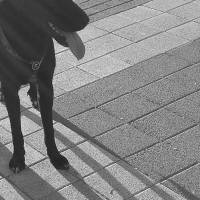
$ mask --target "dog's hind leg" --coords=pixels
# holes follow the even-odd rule
[[[20,106],[20,102],[18,94],[19,86],[16,86],[16,84],[9,82],[3,82],[3,91],[5,98],[5,102],[8,113],[9,118],[10,120],[11,128],[13,143],[13,155],[9,163],[10,168],[14,173],[18,173],[19,172],[25,168],[25,159],[24,157],[25,153],[24,146],[24,142],[22,133],[21,128]]]
[[[43,79],[43,81],[39,81],[39,91],[40,101],[39,99],[40,106],[40,110],[43,124],[45,136],[45,142],[47,150],[47,153],[51,162],[54,166],[55,168],[60,169],[66,169],[69,167],[69,163],[67,159],[59,153],[59,152],[56,145],[55,140],[54,132],[52,115],[53,99],[53,86],[51,80],[47,81],[47,79]]]

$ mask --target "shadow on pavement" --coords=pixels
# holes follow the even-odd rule
[[[92,138],[86,133],[64,118],[55,112],[54,113],[54,120],[62,124],[87,140],[88,144],[102,155],[111,160],[107,168],[105,163],[103,166],[99,159],[92,156],[90,153],[86,152],[74,144],[66,137],[56,131],[56,137],[66,145],[75,146],[69,150],[78,158],[81,163],[89,167],[93,171],[90,171],[85,174],[85,169],[80,170],[77,166],[71,166],[68,171],[57,171],[56,169],[50,170],[52,167],[48,160],[45,159],[16,175],[11,173],[8,168],[8,163],[11,156],[11,152],[6,147],[2,147],[0,152],[1,156],[0,161],[0,174],[10,183],[15,187],[22,191],[29,197],[42,200],[49,199],[64,200],[68,190],[72,192],[71,195],[76,195],[84,197],[83,199],[94,200],[108,199],[118,197],[115,199],[127,199],[131,197],[131,200],[138,200],[133,195],[150,187],[156,193],[165,200],[175,200],[173,197],[155,185],[155,183],[132,167],[127,163],[120,161],[120,157]],[[35,115],[34,123],[40,123],[39,116]],[[24,115],[29,118],[30,114],[34,114],[26,111]],[[48,175],[40,176],[41,173],[46,173]],[[35,170],[36,165],[40,166]],[[47,164],[42,165],[43,161]],[[109,153],[105,153],[106,149]],[[62,183],[58,183],[60,179]],[[95,178],[92,180],[91,176]],[[53,181],[55,177],[56,182]],[[61,190],[58,193],[57,190]],[[64,197],[62,194],[63,191]]]

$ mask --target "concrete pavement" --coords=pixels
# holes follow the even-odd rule
[[[200,199],[199,149],[200,145],[199,123],[200,115],[200,26],[200,0],[154,0],[149,2],[145,1],[113,1],[99,0],[91,1],[79,0],[78,2],[88,13],[92,20],[86,29],[79,33],[86,45],[86,55],[81,61],[77,61],[68,50],[55,43],[57,64],[54,80],[55,95],[54,112],[54,124],[56,139],[59,150],[69,159],[71,166],[70,171],[57,171],[51,165],[47,157],[43,140],[43,131],[39,113],[31,107],[30,101],[26,95],[27,87],[21,88],[22,127],[25,141],[27,169],[16,175],[12,174],[7,167],[12,152],[10,125],[4,105],[0,105],[0,199],[7,200],[35,199],[82,200],[153,200],[191,200]]]

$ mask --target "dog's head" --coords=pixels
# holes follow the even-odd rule
[[[59,34],[59,29],[62,33],[62,31],[67,32],[73,32],[81,30],[89,23],[89,19],[86,13],[76,4],[71,0],[0,0],[2,1],[6,1],[13,7],[17,9],[22,13],[32,20],[32,21],[44,30],[52,35],[53,37]]]

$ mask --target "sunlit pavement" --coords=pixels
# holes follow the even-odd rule
[[[7,200],[35,199],[46,200],[161,200],[198,200],[200,196],[200,167],[199,163],[200,157],[199,149],[200,145],[199,123],[200,115],[200,23],[200,0],[164,0],[142,1],[77,0],[76,2],[90,15],[91,23],[84,30],[79,33],[86,46],[86,55],[81,61],[77,61],[69,51],[55,43],[57,66],[53,82],[55,91],[54,114],[54,124],[56,140],[60,152],[67,157],[71,165],[69,171],[57,171],[49,162],[43,140],[43,130],[39,112],[33,109],[29,99],[26,94],[28,88],[24,87],[20,90],[22,119],[22,128],[25,141],[27,169],[15,176],[8,168],[8,163],[11,156],[12,148],[9,119],[4,105],[0,103],[0,199]]]

